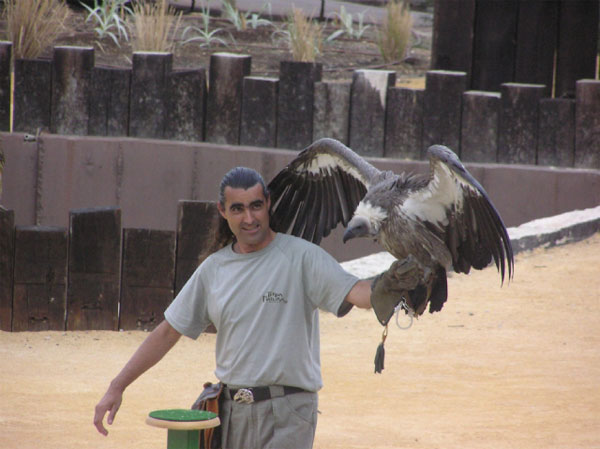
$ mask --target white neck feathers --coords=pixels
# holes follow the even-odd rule
[[[358,205],[355,211],[354,216],[358,216],[363,217],[368,220],[370,225],[371,229],[379,229],[381,222],[386,219],[388,215],[386,210],[378,206],[372,204],[368,202],[361,201]]]

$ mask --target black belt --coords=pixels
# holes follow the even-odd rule
[[[282,391],[282,394],[272,393],[271,388],[269,387],[252,387],[236,389],[231,389],[226,387],[227,394],[233,401],[244,403],[250,403],[262,401],[295,393],[306,392],[306,390],[296,387],[285,386],[281,387],[277,387],[273,388]]]

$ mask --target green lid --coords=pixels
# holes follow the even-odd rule
[[[164,410],[156,410],[149,413],[150,418],[168,421],[186,422],[197,421],[203,421],[213,419],[217,417],[217,414],[212,412],[206,411],[186,409],[168,409]]]

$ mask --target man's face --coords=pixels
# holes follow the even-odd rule
[[[249,189],[226,187],[224,191],[225,204],[218,203],[217,206],[220,213],[227,222],[232,232],[235,236],[237,240],[235,250],[242,253],[257,251],[267,246],[273,238],[272,232],[269,227],[269,216],[270,200],[264,197],[262,186],[258,183]]]

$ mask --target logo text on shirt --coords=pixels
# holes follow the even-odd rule
[[[286,303],[289,301],[287,301],[282,293],[270,292],[268,292],[262,296],[262,302],[265,303]]]

